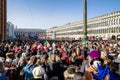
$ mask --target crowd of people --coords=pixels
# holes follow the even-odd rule
[[[0,80],[120,80],[120,41],[112,40],[102,41],[104,40],[98,41],[86,41],[88,42],[84,43],[81,41],[63,41],[51,40],[53,41],[47,40],[32,41],[18,40],[7,40],[5,41],[1,41],[0,44]]]

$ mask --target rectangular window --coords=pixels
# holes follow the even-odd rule
[[[119,20],[119,25],[120,23],[120,18]]]

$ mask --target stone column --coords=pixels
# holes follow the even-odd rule
[[[6,10],[7,6],[6,8],[7,1],[5,0],[0,0],[0,40],[6,40],[6,22],[7,24],[6,19],[6,12],[7,8]]]
[[[83,22],[84,26],[83,31],[83,35],[85,42],[87,39],[87,0],[84,0],[84,4],[83,15]]]

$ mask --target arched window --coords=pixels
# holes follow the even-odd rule
[[[113,29],[113,33],[115,33],[116,32],[116,28],[114,27]]]
[[[101,29],[101,33],[103,33],[103,29]]]
[[[109,28],[106,28],[107,32],[108,34],[109,32]]]
[[[107,29],[105,27],[105,33],[107,33]]]
[[[117,27],[115,28],[115,32],[118,32]]]
[[[112,32],[113,34],[114,32],[114,28],[111,28]]]
[[[119,33],[120,31],[120,26],[119,28]]]
[[[112,18],[111,23],[112,26],[114,21],[114,20]]]
[[[118,17],[116,20],[116,26],[118,23]]]

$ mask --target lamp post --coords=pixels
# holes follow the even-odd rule
[[[84,25],[83,30],[83,35],[84,41],[87,41],[87,0],[84,0],[84,6],[83,17],[83,21]]]

